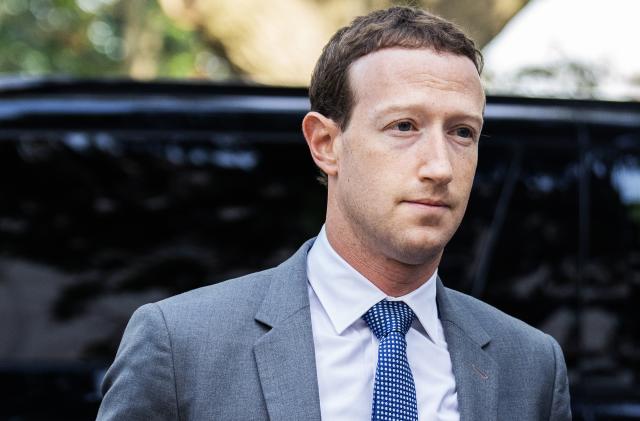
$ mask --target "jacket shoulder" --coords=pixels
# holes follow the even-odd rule
[[[547,352],[552,351],[551,344],[556,341],[547,334],[532,326],[474,297],[445,287],[449,300],[453,301],[456,307],[462,309],[468,313],[468,316],[476,320],[493,340],[516,346],[524,346],[537,348]]]
[[[501,409],[506,415],[499,418],[512,419],[514,405],[520,408],[529,408],[529,413],[536,415],[528,419],[571,420],[571,415],[567,371],[562,351],[558,343],[553,337],[498,309],[473,297],[450,289],[446,289],[447,299],[459,314],[463,314],[461,324],[465,324],[467,331],[484,330],[486,343],[481,348],[496,362],[497,369],[500,373],[499,390],[504,402]]]
[[[244,329],[253,324],[254,317],[272,283],[273,268],[217,283],[192,290],[167,298],[152,304],[159,309],[170,333],[180,338],[188,331],[192,340],[196,332],[202,333],[213,327],[229,329]]]
[[[203,304],[208,306],[241,302],[248,303],[255,301],[259,302],[269,287],[272,277],[273,268],[262,271],[252,273],[195,289],[161,300],[156,303],[165,311],[170,311],[187,306],[198,306]]]

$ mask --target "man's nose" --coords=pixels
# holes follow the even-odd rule
[[[451,164],[450,153],[447,143],[446,134],[438,130],[436,133],[432,132],[427,134],[420,140],[420,144],[418,152],[420,161],[420,165],[418,171],[418,175],[421,180],[430,181],[436,184],[447,184],[451,182],[453,178],[453,169]]]

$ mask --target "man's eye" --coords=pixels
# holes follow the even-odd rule
[[[455,130],[456,135],[463,138],[473,138],[473,132],[471,129],[464,127],[460,127]]]
[[[397,123],[393,126],[398,130],[403,132],[407,132],[413,130],[414,130],[414,126],[411,122],[407,121],[402,121]]]

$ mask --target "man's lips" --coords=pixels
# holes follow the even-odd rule
[[[427,207],[429,207],[448,208],[449,206],[447,203],[441,200],[433,199],[413,199],[409,200],[406,200],[403,202],[416,205],[421,205]]]

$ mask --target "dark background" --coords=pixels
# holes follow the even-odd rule
[[[325,194],[298,127],[308,106],[305,90],[212,85],[201,83],[70,82],[64,80],[6,85],[0,93],[0,397],[0,420],[94,419],[100,398],[98,384],[115,353],[126,322],[135,308],[144,303],[281,263],[305,240],[317,234],[324,219]],[[447,285],[476,296],[554,336],[562,346],[568,364],[575,419],[640,419],[640,325],[637,308],[640,297],[640,104],[522,99],[491,97],[488,102],[477,173],[465,220],[447,249],[439,272]]]

